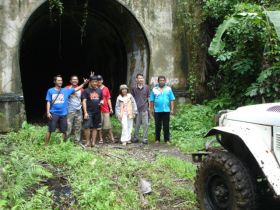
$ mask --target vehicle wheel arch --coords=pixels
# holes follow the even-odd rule
[[[239,135],[224,131],[216,130],[211,134],[214,135],[215,133],[218,143],[229,152],[233,154],[237,157],[249,168],[252,175],[257,176],[263,176],[263,173],[257,161],[254,156],[250,150]]]

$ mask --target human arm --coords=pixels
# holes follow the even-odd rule
[[[170,103],[171,107],[171,110],[170,112],[173,116],[174,112],[174,101],[173,99]]]
[[[119,120],[120,118],[120,103],[119,98],[117,98],[115,108],[115,113],[118,118]]]
[[[135,93],[134,88],[133,86],[131,89],[131,94],[134,98],[135,97]]]
[[[100,92],[100,103],[99,104],[100,106],[104,104],[104,96],[102,90]]]
[[[50,111],[52,99],[52,95],[49,89],[46,96],[46,114],[49,120],[50,119],[51,120],[52,119],[52,115],[51,115]]]
[[[51,121],[52,117],[52,116],[50,112],[50,105],[51,107],[50,101],[47,101],[46,106],[46,111],[48,119],[50,119]]]
[[[131,94],[131,99],[133,112],[135,114],[139,113],[138,112],[136,102],[133,96]]]
[[[150,106],[150,91],[147,85],[147,97],[148,105],[148,109]]]
[[[75,88],[74,87],[75,92],[78,91],[84,87],[89,81],[89,80],[84,78],[84,83],[79,86]]]
[[[87,102],[86,104],[87,100],[88,99],[83,99],[82,102],[82,106],[84,114],[84,119],[89,119],[89,116],[87,110]]]
[[[152,101],[150,101],[150,112],[153,116],[154,110],[154,102]]]
[[[111,99],[108,99],[108,104],[110,111],[110,113],[113,113],[113,111]]]
[[[171,88],[169,94],[170,106],[171,110],[170,111],[171,114],[174,114],[174,106],[175,102],[174,104],[175,98],[175,97]]]
[[[150,103],[149,102],[150,108],[150,112],[152,116],[154,112],[154,104],[155,96],[153,91],[151,91],[149,99]]]

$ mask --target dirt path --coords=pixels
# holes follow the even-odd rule
[[[128,155],[137,160],[144,160],[149,161],[151,162],[156,160],[156,156],[161,154],[162,155],[170,156],[178,158],[185,161],[192,162],[191,155],[186,154],[182,153],[179,149],[173,146],[166,144],[149,144],[145,145],[138,143],[134,144],[129,144],[125,146],[119,145],[121,144],[99,144],[96,146],[97,148],[103,150],[101,151],[112,150],[121,150],[125,151]]]
[[[191,162],[191,155],[186,154],[182,153],[179,149],[173,146],[165,144],[149,144],[145,145],[138,143],[134,144],[129,144],[125,146],[118,144],[97,144],[94,149],[88,149],[99,153],[103,155],[108,156],[115,159],[120,159],[120,161],[124,161],[127,159],[133,159],[140,162],[143,161],[151,163],[157,161],[157,157],[161,155],[176,158],[187,162]],[[178,196],[171,196],[172,193],[170,188],[166,188],[166,186],[161,183],[160,179],[156,183],[148,179],[147,180],[151,181],[153,192],[160,195],[157,202],[155,209],[166,210],[197,210],[194,203],[190,205],[193,207],[186,207],[185,203],[192,203],[195,201],[190,200],[186,197]],[[194,190],[193,182],[187,178],[177,177],[176,173],[173,174],[170,169],[165,173],[171,173],[169,179],[162,182],[172,182],[174,189],[171,190],[179,189],[178,186],[182,187],[182,189],[186,189],[186,192],[193,192]],[[154,169],[150,168],[148,173],[157,173]],[[136,175],[145,175],[141,178],[147,178],[145,173],[143,174],[139,171],[140,174]],[[163,172],[161,171],[157,172],[160,174]]]

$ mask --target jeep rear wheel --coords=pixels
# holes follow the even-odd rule
[[[197,175],[195,183],[197,198],[200,208],[204,210],[251,210],[256,209],[256,188],[254,183],[251,178],[250,174],[244,166],[242,162],[232,154],[227,152],[216,152],[209,155],[202,163],[197,172]]]

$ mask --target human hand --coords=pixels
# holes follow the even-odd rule
[[[87,84],[89,81],[89,79],[83,78],[84,84]]]
[[[84,115],[84,119],[87,119],[85,120],[89,119],[89,117],[88,113],[85,113]]]
[[[52,116],[51,113],[47,113],[47,118],[50,120],[52,120]]]
[[[110,113],[113,114],[114,112],[112,108],[110,108]]]
[[[171,109],[170,114],[173,115],[175,114],[173,109],[172,111]]]
[[[95,74],[95,72],[93,71],[90,72],[90,77],[94,76]]]
[[[154,119],[154,110],[150,109],[150,117],[153,117]]]

